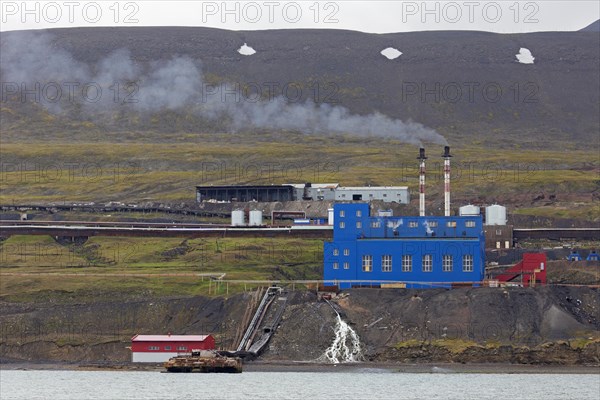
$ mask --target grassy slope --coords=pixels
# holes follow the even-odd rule
[[[3,142],[0,152],[4,163],[0,185],[0,203],[25,203],[35,201],[193,201],[195,184],[277,184],[293,182],[339,182],[344,185],[408,185],[414,193],[417,183],[417,172],[414,160],[415,148],[391,140],[344,137],[326,138],[288,133],[267,137],[268,142],[256,141],[253,135],[243,135],[233,138],[228,135],[192,135],[183,142],[158,143],[151,139],[140,143],[73,143],[53,141],[46,143]],[[508,148],[491,150],[474,143],[455,145],[453,196],[460,204],[472,201],[499,202],[509,205],[513,212],[548,216],[556,210],[559,216],[596,220],[600,219],[600,211],[591,193],[598,188],[600,166],[595,150],[570,152]],[[442,188],[439,148],[429,147],[428,179],[430,199],[438,198]],[[556,201],[546,208],[531,207],[533,199],[542,193],[556,196]]]
[[[322,276],[322,240],[277,239],[199,239],[189,240],[162,238],[117,238],[93,237],[82,246],[62,245],[45,236],[13,236],[0,244],[0,255],[2,262],[0,272],[25,275],[4,275],[0,280],[0,294],[5,300],[66,301],[75,298],[81,300],[115,296],[133,298],[146,295],[168,296],[173,295],[209,294],[209,278],[197,276],[164,276],[164,274],[212,274],[218,276],[226,273],[226,279],[235,280],[318,279]],[[218,287],[219,294],[244,290],[244,284]],[[96,274],[75,276],[53,276],[52,273],[85,274]],[[106,274],[144,274],[136,277],[111,276]],[[210,294],[215,294],[213,282]]]

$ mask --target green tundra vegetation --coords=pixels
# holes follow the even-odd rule
[[[322,239],[214,238],[199,239],[92,237],[83,244],[61,244],[48,236],[13,236],[0,243],[0,257],[2,261],[0,284],[0,298],[12,301],[46,301],[61,302],[93,300],[99,298],[137,298],[146,295],[160,296],[201,295],[224,295],[255,288],[260,283],[219,283],[221,279],[229,280],[266,281],[291,280],[319,280],[322,275]]]
[[[2,143],[0,154],[3,160],[3,169],[0,181],[0,204],[60,201],[75,202],[81,201],[92,202],[122,201],[127,202],[194,202],[194,185],[227,184],[275,184],[309,182],[338,182],[343,185],[407,185],[414,192],[418,183],[415,146],[388,139],[345,136],[326,137],[287,132],[267,135],[194,134],[164,135],[150,133],[138,143],[134,141],[136,136],[105,137],[97,142],[61,141],[56,137],[45,142],[11,140]],[[598,192],[600,163],[594,149],[566,151],[514,148],[488,149],[486,143],[469,142],[465,140],[453,145],[453,198],[465,203],[470,201],[495,202],[508,205],[513,213],[520,214],[572,218],[599,221],[600,211],[594,194]],[[441,145],[426,145],[428,156],[428,198],[434,198],[442,192]],[[545,202],[533,203],[542,194]]]

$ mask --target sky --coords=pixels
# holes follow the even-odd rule
[[[327,1],[308,0],[302,1],[202,1],[198,0],[180,1],[151,0],[135,1],[102,0],[90,1],[12,1],[0,0],[0,31],[78,27],[117,26],[183,26],[208,27],[235,30],[296,29],[345,29],[373,33],[381,33],[436,30],[475,30],[502,33],[516,33],[540,31],[572,31],[581,29],[600,18],[600,2],[595,0],[585,1],[552,0],[532,1],[503,0],[491,1],[415,1],[393,0],[387,1],[349,0]]]

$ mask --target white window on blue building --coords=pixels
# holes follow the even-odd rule
[[[380,225],[380,221],[372,221],[371,223],[371,227],[374,228],[380,228],[381,224]]]
[[[426,254],[422,256],[422,271],[425,272],[432,272],[432,255],[430,254]]]
[[[333,248],[333,256],[338,256],[339,254],[339,249],[335,248],[334,250]]]
[[[452,255],[443,255],[442,264],[442,271],[445,272],[452,272],[453,266],[453,259]]]
[[[347,249],[344,249],[344,253],[343,251],[344,256],[349,256],[350,252],[349,249],[345,248]]]
[[[475,221],[471,220],[469,220],[465,222],[465,226],[468,228],[476,227],[475,226]]]
[[[344,210],[340,210],[339,215],[340,217],[344,217],[345,215],[345,214]]]
[[[357,229],[361,229],[362,228],[362,224],[361,221],[357,221],[356,223],[356,227]]]
[[[433,228],[438,226],[438,222],[436,221],[429,221],[428,223],[430,228]]]
[[[363,255],[362,258],[362,268],[363,272],[371,272],[372,270],[372,256],[370,255]]]
[[[447,223],[447,227],[455,228],[456,226],[456,221],[448,221]]]
[[[350,269],[350,265],[349,262],[344,262],[343,264],[343,268],[346,269]]]
[[[410,221],[409,223],[409,227],[412,228],[417,228],[418,226],[418,222],[414,221]]]
[[[384,255],[383,254],[381,264],[382,262],[382,272],[392,272],[392,256],[390,255]]]
[[[340,229],[344,229],[345,228],[345,224],[342,220],[339,224]]]
[[[333,269],[339,269],[339,264],[338,262],[334,262],[333,265]]]
[[[402,272],[412,272],[412,255],[403,255],[402,258]]]
[[[357,210],[356,213],[356,217],[361,217],[362,215],[361,210]]]
[[[473,272],[473,256],[471,255],[463,255],[463,272]]]

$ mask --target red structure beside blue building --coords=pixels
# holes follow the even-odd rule
[[[333,241],[324,243],[324,275],[325,285],[337,286],[341,289],[361,286],[380,287],[391,286],[413,288],[436,287],[450,287],[454,285],[478,285],[483,281],[485,264],[485,243],[482,216],[387,216],[371,215],[369,203],[336,203],[334,207],[334,228]]]

